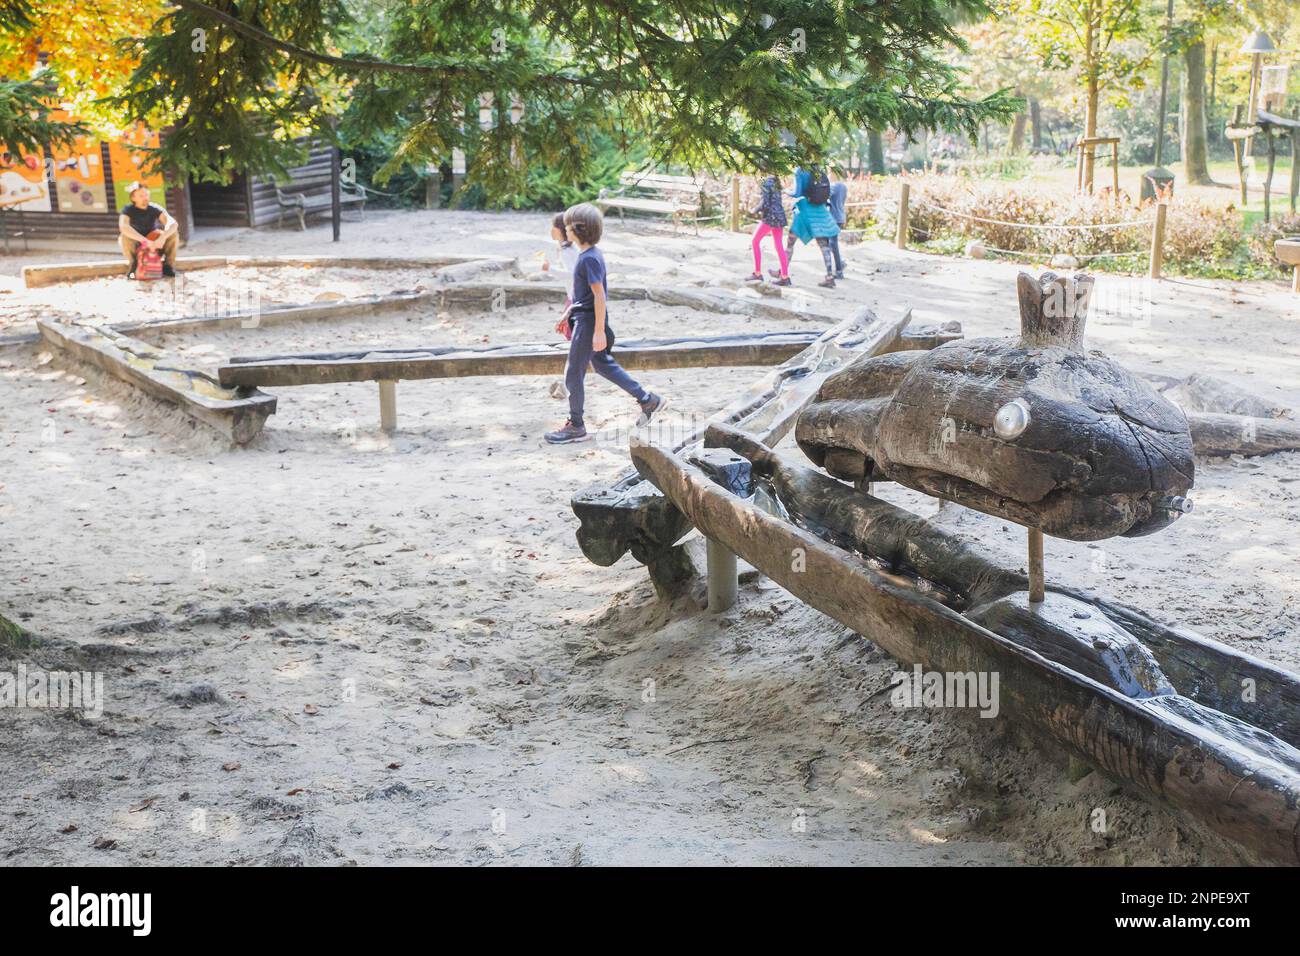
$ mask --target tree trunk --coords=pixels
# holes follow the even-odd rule
[[[1085,25],[1083,57],[1083,67],[1086,80],[1086,107],[1084,137],[1091,138],[1097,136],[1097,127],[1100,87],[1100,67],[1096,45],[1096,25],[1091,15],[1091,4],[1089,4],[1089,12]],[[1083,159],[1082,191],[1091,194],[1093,190],[1095,161],[1093,147],[1084,147]]]
[[[1100,88],[1097,76],[1094,74],[1089,76],[1087,87],[1087,98],[1084,137],[1089,138],[1097,136],[1097,128]],[[1095,147],[1085,147],[1083,187],[1084,192],[1091,194],[1093,190],[1095,159]]]
[[[1034,97],[1029,99],[1029,109],[1031,132],[1031,150],[1035,152],[1041,151],[1043,147],[1041,115],[1041,104],[1038,98]]]
[[[1186,77],[1184,103],[1184,121],[1182,131],[1182,153],[1186,183],[1194,185],[1208,185],[1213,182],[1208,165],[1206,95],[1206,71],[1205,44],[1202,39],[1186,47],[1185,54]]]
[[[1008,155],[1020,155],[1023,151],[1025,132],[1029,117],[1027,112],[1021,112],[1016,115],[1010,130],[1008,146]],[[1021,96],[1018,90],[1015,95]]]
[[[884,175],[886,171],[885,166],[883,143],[883,138],[881,132],[873,129],[868,131],[868,152],[869,172],[873,175]]]

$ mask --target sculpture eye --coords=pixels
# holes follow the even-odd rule
[[[1000,408],[994,416],[993,428],[996,435],[1003,440],[1013,440],[1023,433],[1030,423],[1031,417],[1029,407],[1024,400],[1018,398]]]

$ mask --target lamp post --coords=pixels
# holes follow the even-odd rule
[[[1255,30],[1247,40],[1240,52],[1252,54],[1252,58],[1247,115],[1247,127],[1253,126],[1257,119],[1258,101],[1261,73],[1262,57],[1266,54],[1278,52],[1270,37],[1263,30]],[[1250,163],[1254,136],[1246,140],[1243,149],[1243,162]]]
[[[1162,165],[1164,136],[1167,117],[1167,94],[1169,75],[1169,45],[1174,13],[1174,0],[1168,0],[1167,5],[1157,120],[1156,125],[1154,167],[1143,173],[1140,185],[1140,196],[1142,200],[1158,198],[1160,191],[1166,187],[1172,188],[1174,177],[1172,173]]]
[[[1174,12],[1174,0],[1168,0],[1165,29],[1164,44],[1162,59],[1158,114],[1155,144],[1155,157],[1154,164],[1157,168],[1162,166],[1163,143],[1167,114],[1167,93],[1169,74],[1169,52],[1168,47]]]

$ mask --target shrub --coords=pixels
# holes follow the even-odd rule
[[[1134,256],[1146,256],[1151,245],[1152,204],[1134,205],[1126,195],[1114,196],[1105,190],[1093,195],[1077,195],[1021,183],[1012,184],[928,173],[910,177],[909,240],[953,247],[955,240],[980,239],[988,250],[1012,253],[1019,259],[1048,259],[1057,254],[1070,254],[1086,264],[1104,267],[1109,260],[1131,266]],[[1234,208],[1218,208],[1180,197],[1170,204],[1166,226],[1165,263],[1197,272],[1226,270],[1243,257],[1241,216]]]

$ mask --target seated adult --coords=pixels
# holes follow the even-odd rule
[[[150,191],[147,186],[138,182],[132,182],[129,188],[130,202],[121,209],[119,219],[119,243],[130,264],[129,278],[135,279],[138,262],[138,253],[142,245],[162,252],[164,259],[162,270],[164,276],[173,277],[177,274],[174,267],[178,246],[178,222],[161,207],[150,202]]]

